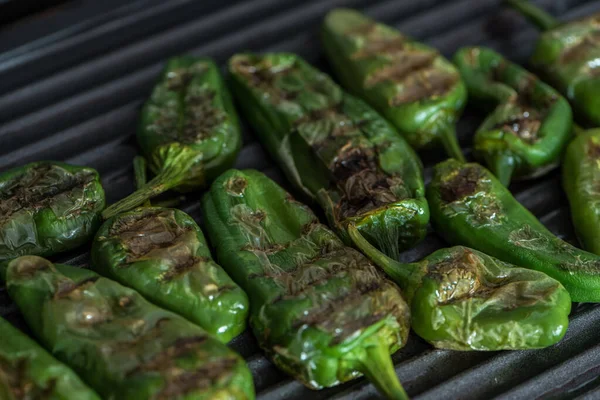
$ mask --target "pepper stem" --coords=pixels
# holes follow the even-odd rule
[[[401,400],[408,400],[409,397],[400,383],[395,371],[388,348],[382,340],[366,348],[366,356],[360,361],[360,365],[356,368],[364,374],[371,383],[388,399]]]
[[[505,0],[508,5],[518,11],[543,31],[552,29],[560,24],[558,20],[542,9],[532,4],[526,0]]]
[[[515,167],[514,158],[510,155],[504,154],[496,154],[491,163],[490,168],[499,181],[506,187],[508,187],[511,181],[512,175],[514,171]]]
[[[449,156],[457,160],[462,162],[466,162],[466,161],[459,144],[456,135],[455,126],[450,124],[445,126],[441,132],[439,137],[442,145]]]
[[[146,161],[144,157],[140,156],[136,156],[133,161],[134,174],[136,189],[137,190],[141,189],[147,182],[147,170]],[[150,207],[151,203],[149,199],[143,203],[143,207]]]

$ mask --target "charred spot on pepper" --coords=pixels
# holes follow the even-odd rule
[[[365,82],[365,87],[370,88],[381,82],[390,81],[394,83],[401,83],[411,76],[427,69],[431,68],[433,63],[438,56],[437,52],[416,50],[410,50],[402,53],[396,57],[391,64],[382,67],[376,70],[367,76]]]
[[[577,63],[587,61],[591,52],[600,49],[600,30],[593,30],[582,38],[579,42],[565,48],[561,53],[558,62],[562,64],[566,64]]]
[[[528,109],[524,109],[512,118],[504,121],[500,121],[491,128],[494,129],[499,129],[503,131],[514,135],[520,138],[526,142],[532,144],[538,141],[539,137],[538,133],[542,123],[541,120],[542,116],[535,109],[532,108]]]
[[[56,289],[53,296],[54,299],[60,299],[70,297],[68,298],[77,299],[81,297],[81,292],[84,291],[95,283],[98,279],[98,277],[92,277],[87,279],[77,282],[70,280],[59,281]]]
[[[587,141],[586,152],[589,158],[590,158],[595,160],[600,159],[600,143],[599,143],[595,140],[593,138],[589,138]]]
[[[450,177],[441,181],[439,189],[441,200],[446,203],[450,203],[461,200],[466,197],[473,195],[478,191],[480,181],[483,177],[483,172],[477,168],[469,166],[462,167],[454,174]]]
[[[405,79],[402,90],[391,100],[391,105],[396,106],[407,103],[411,103],[425,99],[438,97],[444,95],[454,88],[460,78],[457,73],[445,71],[438,68],[427,68],[427,69],[416,71]]]
[[[166,282],[173,280],[173,279],[186,273],[192,269],[196,265],[210,261],[210,259],[206,257],[201,257],[195,256],[190,253],[180,254],[182,255],[177,254],[172,257],[172,263],[167,271],[161,277],[161,281]]]
[[[242,76],[249,85],[253,87],[268,93],[277,100],[289,100],[294,98],[296,94],[282,89],[275,84],[277,78],[296,71],[295,65],[291,65],[284,68],[275,69],[273,64],[266,57],[257,62],[250,61],[251,56],[237,56],[232,60],[231,67],[232,71]]]
[[[16,275],[20,278],[31,278],[35,276],[38,272],[52,270],[52,263],[45,259],[37,257],[28,257],[26,258],[21,258],[16,265],[15,271]]]
[[[0,355],[0,377],[5,379],[0,379],[0,382],[8,384],[8,389],[15,399],[49,399],[54,391],[56,384],[56,379],[52,378],[47,380],[42,388],[31,379],[27,377],[27,371],[29,368],[30,361],[27,357],[18,358],[15,360],[10,360],[5,358]]]
[[[192,144],[210,137],[215,134],[214,129],[221,124],[226,121],[227,117],[223,111],[214,106],[213,101],[216,95],[215,91],[204,88],[197,89],[193,88],[187,92],[185,99],[186,100],[185,119],[181,134],[176,138],[183,143]]]
[[[247,187],[248,183],[246,179],[240,176],[234,176],[226,181],[224,185],[226,192],[230,195],[236,197],[243,197],[245,191]]]

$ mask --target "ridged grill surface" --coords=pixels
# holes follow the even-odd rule
[[[35,160],[50,159],[91,166],[100,171],[109,203],[127,195],[134,188],[131,161],[137,150],[134,134],[141,104],[150,91],[165,59],[181,53],[210,56],[222,64],[234,53],[245,50],[295,52],[325,71],[329,71],[319,43],[319,25],[325,13],[333,7],[354,7],[437,48],[448,58],[463,45],[486,45],[498,50],[513,61],[525,64],[538,35],[536,30],[515,13],[502,7],[499,0],[253,0],[247,1],[135,0],[124,6],[85,17],[68,27],[22,46],[10,49],[9,38],[20,36],[17,29],[0,35],[0,82],[0,170]],[[600,347],[597,330],[600,325],[600,307],[588,304],[574,306],[567,335],[559,344],[543,350],[504,352],[461,352],[436,350],[413,334],[405,347],[393,356],[397,373],[410,396],[416,399],[475,399],[492,398],[521,399],[600,398]],[[339,398],[366,399],[376,395],[375,388],[362,378],[331,389],[313,392],[279,371],[265,358],[249,332],[245,332],[230,344],[246,358],[254,375],[258,397],[265,400]],[[576,244],[567,203],[560,184],[559,169],[542,178],[510,185],[516,197],[554,233]],[[244,128],[244,144],[235,167],[260,169],[289,189],[280,172],[249,130]],[[600,11],[600,1],[578,0],[538,0],[538,4],[564,20]],[[468,157],[473,134],[482,118],[478,113],[467,109],[458,127],[460,141]],[[446,244],[431,231],[421,244],[403,254],[402,259],[408,261],[418,260]],[[27,329],[4,289],[0,287],[0,313],[21,328]],[[54,261],[84,266],[89,263],[88,248],[55,257]],[[181,208],[201,223],[199,203],[201,192],[187,197]],[[441,152],[431,151],[421,156],[425,164],[426,180],[430,179],[432,166],[445,158]],[[45,18],[49,25],[76,13],[72,8],[67,8]]]

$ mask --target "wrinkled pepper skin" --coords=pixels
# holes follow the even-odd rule
[[[336,9],[329,12],[324,21],[322,36],[325,51],[332,66],[343,85],[358,96],[363,98],[389,120],[407,140],[414,149],[419,150],[439,144],[443,145],[449,156],[465,161],[456,137],[455,125],[461,114],[467,99],[467,91],[456,68],[435,49],[411,39],[395,29],[377,22],[354,10],[346,9]]]
[[[318,71],[296,55],[285,53],[262,55],[242,54],[233,56],[229,65],[234,90],[245,114],[263,144],[283,169],[288,179],[307,197],[316,200],[326,213],[329,223],[346,242],[350,243],[346,230],[349,223],[354,223],[368,240],[391,257],[397,257],[400,252],[413,246],[424,237],[429,217],[428,207],[424,195],[424,187],[420,161],[408,144],[389,123],[364,102],[347,94],[326,75]]]
[[[577,118],[581,119],[582,123],[592,126],[600,126],[600,65],[600,13],[567,23],[562,23],[527,1],[521,0],[506,1],[522,13],[538,26],[543,32],[541,33],[530,61],[531,66],[542,78],[557,88],[569,101],[573,107]]]
[[[484,161],[488,167],[504,185],[508,186],[513,177],[526,178],[540,176],[559,163],[559,159],[571,136],[572,114],[569,104],[559,93],[519,66],[508,61],[492,50],[480,47],[468,47],[459,50],[455,55],[454,60],[459,69],[468,88],[470,100],[475,104],[492,111],[477,130],[474,141],[474,154],[476,158]]]
[[[10,262],[7,271],[7,287],[9,294],[20,310],[30,328],[45,347],[52,350],[54,356],[71,367],[105,399],[156,399],[215,400],[253,399],[254,395],[251,375],[243,359],[223,344],[192,323],[177,315],[152,305],[136,292],[91,271],[66,265],[54,265],[47,260],[34,256],[24,256]]]
[[[448,160],[435,166],[433,179],[427,190],[427,197],[431,208],[433,225],[437,232],[450,243],[468,246],[504,261],[518,266],[543,272],[562,283],[575,302],[600,302],[600,256],[579,249],[556,237],[525,208],[512,195],[487,169],[476,163],[461,163],[454,160]]]
[[[167,208],[147,207],[120,214],[106,221],[98,232],[92,248],[92,257],[94,268],[97,272],[134,289],[150,301],[185,317],[226,343],[245,330],[248,311],[248,300],[246,294],[233,281],[222,268],[213,261],[202,231],[193,219],[182,211]]]
[[[405,344],[409,329],[409,311],[396,285],[386,279],[382,273],[359,252],[345,245],[335,234],[322,224],[309,208],[298,202],[274,182],[258,171],[229,170],[216,180],[203,200],[205,219],[211,241],[216,246],[219,262],[246,291],[250,299],[251,311],[250,324],[260,345],[277,366],[312,389],[328,387],[347,381],[363,373],[389,398],[405,399],[406,395],[398,381],[389,355]]]
[[[540,272],[516,267],[472,249],[460,246],[439,250],[418,262],[406,264],[395,261],[382,254],[365,240],[356,229],[350,227],[350,234],[358,248],[380,266],[402,289],[411,308],[411,326],[416,333],[437,348],[457,350],[483,350],[487,351],[543,348],[554,344],[561,340],[568,328],[568,318],[571,308],[571,299],[565,288],[557,281]]]
[[[572,219],[578,238],[584,249],[593,253],[600,255],[600,128],[579,133],[571,142],[567,148],[562,167],[562,183],[570,204]]]
[[[127,211],[143,203],[148,199],[170,189],[189,191],[204,187],[219,174],[233,165],[241,146],[241,132],[237,116],[229,93],[220,74],[218,66],[210,59],[185,56],[173,58],[169,61],[159,81],[142,111],[137,137],[143,154],[148,161],[150,169],[157,175],[146,186],[107,208],[103,214],[103,218],[109,218],[121,212]]]
[[[19,330],[15,328],[8,322],[0,318],[0,399],[7,400],[19,400],[24,399],[39,400],[67,400],[71,399],[84,400],[100,400],[100,397],[84,384],[76,374],[66,366],[55,359],[34,341]]]
[[[0,263],[23,255],[32,255],[49,256],[77,247],[92,239],[101,222],[100,214],[105,205],[105,196],[97,171],[91,168],[69,165],[64,163],[43,161],[32,163],[0,173]]]

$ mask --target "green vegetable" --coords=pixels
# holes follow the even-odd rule
[[[96,394],[86,386],[73,371],[55,359],[36,343],[6,321],[0,318],[0,399],[6,400],[39,399],[66,400],[70,399],[85,400],[101,400]]]
[[[570,203],[572,220],[576,230],[579,240],[585,249],[596,254],[600,254],[600,128],[581,133],[571,142],[567,148],[563,164],[562,179],[564,188]]]
[[[460,160],[465,160],[456,138],[455,125],[463,110],[467,96],[466,89],[456,68],[435,49],[415,41],[393,28],[377,22],[356,11],[347,9],[334,9],[326,16],[323,28],[323,44],[329,60],[343,85],[364,99],[385,116],[403,135],[413,148],[422,149],[441,142],[449,155]]]
[[[385,278],[362,254],[346,246],[305,206],[260,172],[231,170],[216,179],[203,202],[206,223],[211,242],[215,245],[220,263],[248,293],[251,306],[251,326],[259,343],[277,366],[313,389],[328,387],[347,381],[363,373],[389,398],[406,400],[406,394],[398,382],[389,354],[405,345],[409,329],[409,311],[396,286]]]
[[[364,239],[356,229],[351,227],[350,234],[358,248],[375,262],[402,288],[411,307],[411,326],[416,333],[437,348],[460,350],[507,350],[541,348],[557,343],[566,333],[571,305],[569,294],[559,282],[540,272],[519,268],[474,250],[460,246],[438,250],[419,262],[407,264],[395,261],[379,252]]]
[[[91,271],[65,265],[56,265],[38,256],[24,256],[10,262],[7,271],[7,286],[9,294],[19,308],[30,328],[47,349],[52,349],[53,355],[71,367],[106,399],[194,399],[229,400],[254,398],[252,380],[250,372],[241,357],[197,326],[179,316],[150,304],[138,293]]]
[[[570,101],[577,116],[590,126],[600,126],[600,66],[600,13],[570,22],[562,23],[541,9],[524,0],[507,0],[507,2],[527,17],[542,30],[531,60],[532,67],[546,80],[556,87]]]
[[[474,153],[476,158],[483,160],[500,181],[507,186],[513,177],[533,177],[541,175],[558,164],[561,155],[570,138],[572,123],[572,114],[568,102],[553,89],[522,68],[506,60],[499,54],[487,48],[470,47],[459,50],[454,58],[469,91],[470,100],[488,110],[493,110],[486,118],[475,134]]]
[[[523,267],[543,272],[562,283],[569,292],[574,302],[600,302],[600,257],[577,248],[556,237],[549,231],[525,208],[510,193],[486,168],[474,163],[461,163],[454,160],[448,160],[435,166],[433,179],[428,187],[427,196],[431,209],[432,221],[437,232],[449,242],[469,246],[501,260]]]
[[[107,208],[102,215],[106,219],[140,205],[150,198],[171,189],[187,191],[203,187],[223,171],[232,166],[241,146],[241,134],[237,116],[229,94],[215,63],[210,59],[185,56],[171,59],[168,63],[150,98],[143,108],[138,133],[138,141],[144,155],[149,161],[149,166],[156,175],[146,186]]]
[[[243,54],[232,57],[229,67],[233,77],[233,86],[247,118],[263,143],[282,168],[291,182],[306,196],[317,201],[324,210],[330,224],[347,243],[351,243],[346,230],[349,223],[354,223],[368,240],[390,256],[395,257],[404,249],[411,247],[424,237],[429,219],[420,162],[414,152],[389,123],[363,102],[345,93],[326,75],[320,72],[295,55],[281,53],[262,55]]]
[[[0,261],[6,261],[24,255],[36,255],[47,256],[73,249],[91,239],[101,222],[100,213],[105,205],[104,192],[99,180],[99,175],[94,169],[55,162],[44,161],[29,164],[0,173]]]

